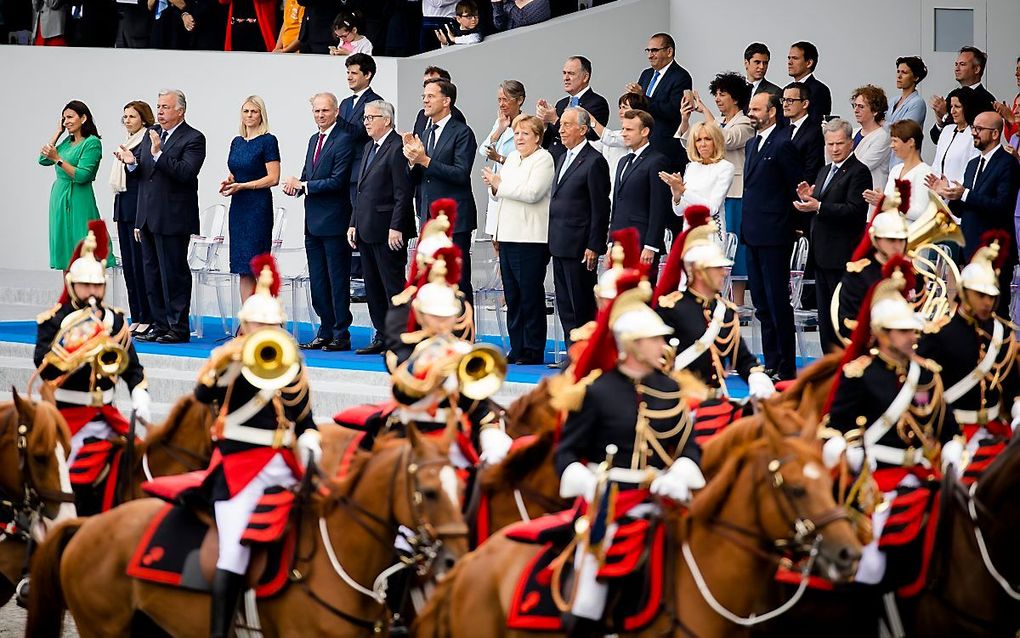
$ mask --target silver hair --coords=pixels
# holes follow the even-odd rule
[[[587,110],[577,107],[569,107],[564,110],[564,114],[570,112],[576,113],[577,118],[577,123],[590,129],[591,127],[591,117]]]
[[[162,89],[158,94],[158,98],[168,95],[171,95],[175,96],[177,108],[182,111],[186,111],[187,105],[185,94],[180,89]]]
[[[377,109],[383,117],[388,118],[392,127],[395,120],[395,110],[392,104],[383,100],[376,100],[365,104],[366,109],[370,107]]]
[[[322,92],[314,95],[308,100],[313,105],[315,100],[322,97],[328,98],[331,102],[334,109],[338,109],[338,100],[334,93],[327,92]]]
[[[853,139],[853,130],[851,124],[846,120],[839,118],[835,118],[822,123],[823,133],[833,133],[841,131],[846,135],[847,139]]]

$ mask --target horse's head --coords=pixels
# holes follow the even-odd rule
[[[569,385],[570,381],[566,375],[561,374],[543,378],[532,391],[519,397],[506,409],[505,417],[507,433],[514,439],[529,434],[540,434],[547,431],[554,431],[558,426],[560,419],[560,411],[554,406],[554,402],[550,400],[565,385]]]
[[[211,427],[215,417],[209,405],[200,402],[190,393],[182,397],[175,403],[164,422],[157,426],[150,426],[143,445],[145,449],[151,449],[162,445],[184,453],[188,456],[189,463],[180,462],[185,471],[196,469],[193,464],[207,465],[212,453]]]
[[[76,516],[67,463],[67,458],[70,451],[70,435],[66,422],[54,406],[46,402],[37,403],[22,397],[12,388],[13,401],[0,417],[0,490],[31,523],[31,532],[38,542],[43,540],[48,529],[62,521]]]
[[[992,513],[994,524],[982,523],[990,546],[998,548],[1010,546],[1014,543],[1015,530],[1020,526],[1020,509],[1017,505],[1020,500],[1020,433],[1014,433],[1008,445],[983,472],[974,489],[974,498],[984,512]],[[1010,569],[1020,569],[1020,559],[1015,559]],[[998,550],[996,560],[1002,561],[1003,550]]]
[[[805,433],[812,432],[792,408],[763,403],[760,418],[732,425],[706,444],[702,464],[710,482],[694,499],[691,509],[693,518],[711,527],[725,527],[774,547],[777,552],[805,553],[817,550],[817,563],[825,575],[835,581],[844,581],[854,574],[862,548],[843,510],[834,502],[831,478],[822,463],[817,446]]]

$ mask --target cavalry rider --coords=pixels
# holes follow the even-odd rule
[[[603,513],[614,512],[614,518],[650,516],[656,506],[645,502],[648,491],[680,501],[688,499],[692,488],[704,487],[704,479],[697,465],[701,453],[692,439],[690,416],[678,383],[662,371],[667,350],[664,338],[673,332],[647,304],[652,290],[639,271],[631,271],[616,280],[618,296],[599,313],[598,325],[587,347],[578,360],[575,374],[580,380],[579,406],[567,416],[555,454],[556,469],[561,478],[560,495],[565,498],[581,496],[589,503],[589,516],[600,507]],[[603,538],[591,537],[596,526],[589,527],[580,537],[575,558],[576,593],[571,611],[573,618],[569,636],[598,636],[609,587],[596,579],[602,553],[611,543],[615,527],[611,520]],[[590,469],[604,460],[607,466],[604,472]],[[606,449],[611,445],[617,449],[610,459]],[[615,503],[603,503],[606,494],[615,498]]]
[[[832,313],[832,319],[838,323],[835,327],[837,334],[843,342],[847,343],[856,324],[856,319],[866,294],[873,285],[882,278],[882,269],[891,257],[905,255],[909,235],[907,219],[900,209],[909,202],[909,182],[896,182],[898,193],[884,197],[880,205],[882,210],[873,217],[846,267],[846,272],[839,287],[836,312]]]
[[[129,434],[129,423],[113,404],[117,379],[122,378],[130,388],[133,411],[138,419],[138,434],[144,438],[145,425],[150,419],[150,399],[144,372],[133,345],[127,320],[121,310],[105,306],[103,302],[106,286],[105,263],[109,242],[104,222],[98,220],[90,222],[88,235],[77,246],[65,276],[65,289],[59,303],[37,317],[37,335],[34,356],[38,374],[46,384],[54,388],[54,398],[72,433],[69,466],[73,466],[79,452],[88,439],[107,440]],[[74,487],[79,515],[91,515],[101,511],[101,497],[92,484],[82,485],[75,483]]]
[[[1001,231],[991,231],[983,237],[982,246],[976,250],[970,262],[962,271],[958,285],[958,304],[956,312],[937,333],[923,335],[917,353],[939,362],[946,387],[943,398],[952,407],[954,416],[961,428],[972,454],[982,440],[993,437],[1008,438],[1012,431],[1010,424],[1020,423],[1020,371],[1017,364],[1017,342],[1014,325],[994,314],[999,295],[998,274],[1009,252],[1009,235]],[[961,446],[948,443],[943,452],[943,465],[954,461],[959,469]]]
[[[838,433],[825,443],[823,453],[827,466],[835,466],[843,453],[850,470],[861,473],[857,501],[861,510],[872,517],[873,541],[865,546],[856,578],[859,583],[878,584],[885,574],[886,556],[877,546],[898,488],[918,487],[939,477],[937,462],[942,446],[957,433],[957,425],[945,402],[939,364],[916,355],[915,348],[923,322],[905,296],[913,287],[913,269],[903,257],[892,257],[883,269],[883,277],[869,292],[858,316],[858,323],[845,353],[841,373],[832,389],[827,425]]]
[[[735,369],[740,377],[748,383],[750,396],[756,399],[765,399],[776,392],[772,380],[749,350],[740,335],[739,319],[736,306],[721,296],[728,268],[732,266],[716,239],[717,231],[706,206],[691,206],[685,212],[688,229],[674,241],[664,271],[660,276],[653,296],[659,315],[673,331],[677,353],[674,363],[674,370],[688,370],[709,387],[711,394],[722,396],[727,394],[725,380],[730,370]],[[686,288],[679,291],[682,275],[686,275]]]
[[[219,540],[219,553],[212,585],[210,636],[216,638],[230,636],[243,587],[250,557],[250,547],[242,543],[242,537],[261,498],[269,487],[292,487],[303,473],[302,464],[321,455],[317,431],[312,417],[308,383],[296,344],[291,336],[280,327],[285,321],[284,309],[276,296],[281,284],[273,258],[266,253],[251,260],[257,282],[256,291],[244,303],[239,313],[240,335],[214,351],[200,373],[195,391],[196,400],[219,406],[219,415],[213,427],[214,453],[202,490],[212,502]],[[292,449],[296,439],[298,456]]]

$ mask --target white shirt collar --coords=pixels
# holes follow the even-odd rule
[[[366,88],[361,90],[361,91],[354,92],[352,95],[354,104],[358,104],[357,103],[363,95],[368,89],[370,87],[366,87]]]
[[[972,90],[975,90],[981,87],[982,83],[983,82],[979,81],[974,84],[963,88],[968,88]]]
[[[333,124],[324,131],[320,130],[319,133],[324,135],[327,139],[335,127],[336,126],[336,122],[333,123]]]
[[[758,146],[759,150],[763,144],[775,129],[776,125],[775,123],[766,129],[756,134],[760,137],[760,141]]]
[[[374,144],[379,148],[383,144],[390,135],[394,133],[394,129],[390,128],[379,140],[373,140]]]
[[[803,83],[807,82],[813,75],[813,71],[811,72],[810,72],[802,78],[798,80],[791,77],[792,81]]]
[[[995,152],[999,150],[1001,144],[996,144],[991,150],[987,152],[982,154],[981,156],[985,161],[985,168],[986,168],[992,156]]]
[[[795,129],[799,131],[800,126],[804,124],[808,116],[808,113],[806,113],[799,118],[799,119],[795,121],[791,120],[791,124]]]
[[[448,114],[439,121],[434,123],[436,127],[436,135],[438,135],[445,127],[451,118],[452,116],[452,111]]]
[[[630,152],[636,157],[639,156],[642,152],[650,146],[650,142],[646,142],[645,144],[636,150]]]
[[[178,124],[173,127],[169,129],[162,129],[166,134],[166,138],[169,139],[173,134],[184,122],[183,118]]]
[[[577,93],[578,94],[572,96],[568,94],[567,95],[568,98],[573,97],[575,97],[579,99],[586,93],[591,89],[590,84],[583,89]]]
[[[850,155],[849,155],[843,160],[839,162],[833,162],[834,165],[837,170],[841,168],[846,162],[850,157]]]
[[[752,96],[756,91],[764,78],[763,76],[762,80],[751,82],[752,92]]]

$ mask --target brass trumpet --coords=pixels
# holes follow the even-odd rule
[[[950,254],[940,243],[949,242],[964,246],[965,242],[962,232],[945,203],[933,192],[929,190],[929,204],[925,212],[908,228],[907,255],[914,263],[917,274],[924,283],[920,298],[915,301],[918,312],[929,322],[936,322],[948,317],[952,310],[950,291],[959,280],[960,273]]]
[[[97,375],[102,377],[113,378],[119,377],[125,370],[128,364],[128,355],[126,349],[119,344],[110,340],[97,347],[93,362]]]
[[[298,375],[300,368],[297,346],[290,334],[280,328],[272,327],[264,327],[245,337],[241,348],[240,359],[242,364],[241,373],[250,384],[261,389],[278,389],[288,386]]]
[[[507,362],[504,354],[492,344],[480,343],[474,345],[471,351],[461,357],[457,370],[457,376],[460,386],[460,391],[463,396],[473,400],[483,400],[492,396],[500,389],[504,382],[507,374]]]

